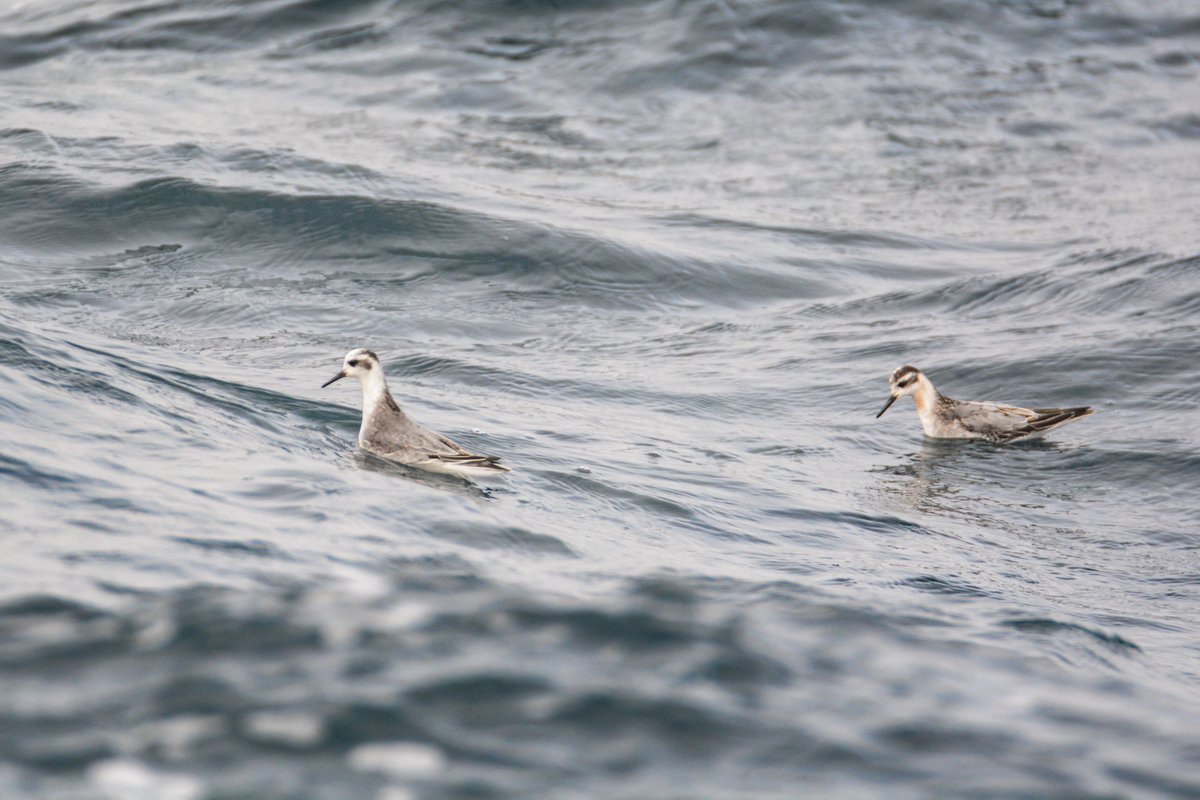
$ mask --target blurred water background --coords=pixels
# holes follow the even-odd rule
[[[126,800],[604,798],[1200,798],[1200,7],[1192,0],[671,0],[594,2],[319,0],[56,0],[0,4],[0,797]],[[516,468],[494,487],[422,475],[355,453],[359,391],[345,382],[318,389],[357,345],[380,352],[398,400],[416,419]],[[924,442],[909,400],[876,421],[890,370],[918,364],[951,396],[1042,405],[1094,405],[1099,412],[1033,445],[1004,447]]]

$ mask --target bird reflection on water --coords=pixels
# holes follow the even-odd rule
[[[901,505],[923,513],[966,520],[989,526],[1001,524],[999,519],[986,512],[988,508],[1039,510],[1049,497],[1069,501],[1074,500],[1074,491],[1054,480],[1055,464],[1077,448],[1054,441],[1034,440],[1015,445],[999,446],[985,442],[946,440],[925,438],[920,449],[902,457],[902,463],[877,467],[874,472],[880,475],[878,489],[891,505]]]

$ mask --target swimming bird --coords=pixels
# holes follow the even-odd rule
[[[467,477],[491,476],[512,471],[499,463],[497,457],[472,454],[449,438],[418,425],[402,411],[390,393],[378,356],[368,349],[360,348],[349,351],[344,358],[341,371],[320,387],[325,387],[345,377],[357,377],[363,390],[363,410],[358,442],[361,448],[384,458],[425,470]]]
[[[890,378],[890,397],[875,418],[882,416],[898,398],[912,395],[926,436],[937,438],[976,439],[999,443],[1038,436],[1070,421],[1092,414],[1093,410],[1089,407],[1031,409],[983,401],[959,401],[940,394],[929,379],[915,366],[902,366],[894,371]]]

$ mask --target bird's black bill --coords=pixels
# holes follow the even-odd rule
[[[345,377],[346,377],[344,372],[340,372],[332,378],[323,384],[322,384],[321,388],[324,388],[333,383]]]
[[[897,399],[896,395],[891,395],[883,407],[880,411],[876,416],[877,419],[883,415]]]

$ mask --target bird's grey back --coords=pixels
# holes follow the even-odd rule
[[[370,424],[360,433],[360,444],[370,450],[382,453],[405,453],[432,455],[464,455],[468,452],[450,439],[417,424],[401,410],[389,393],[385,393],[370,416]]]

